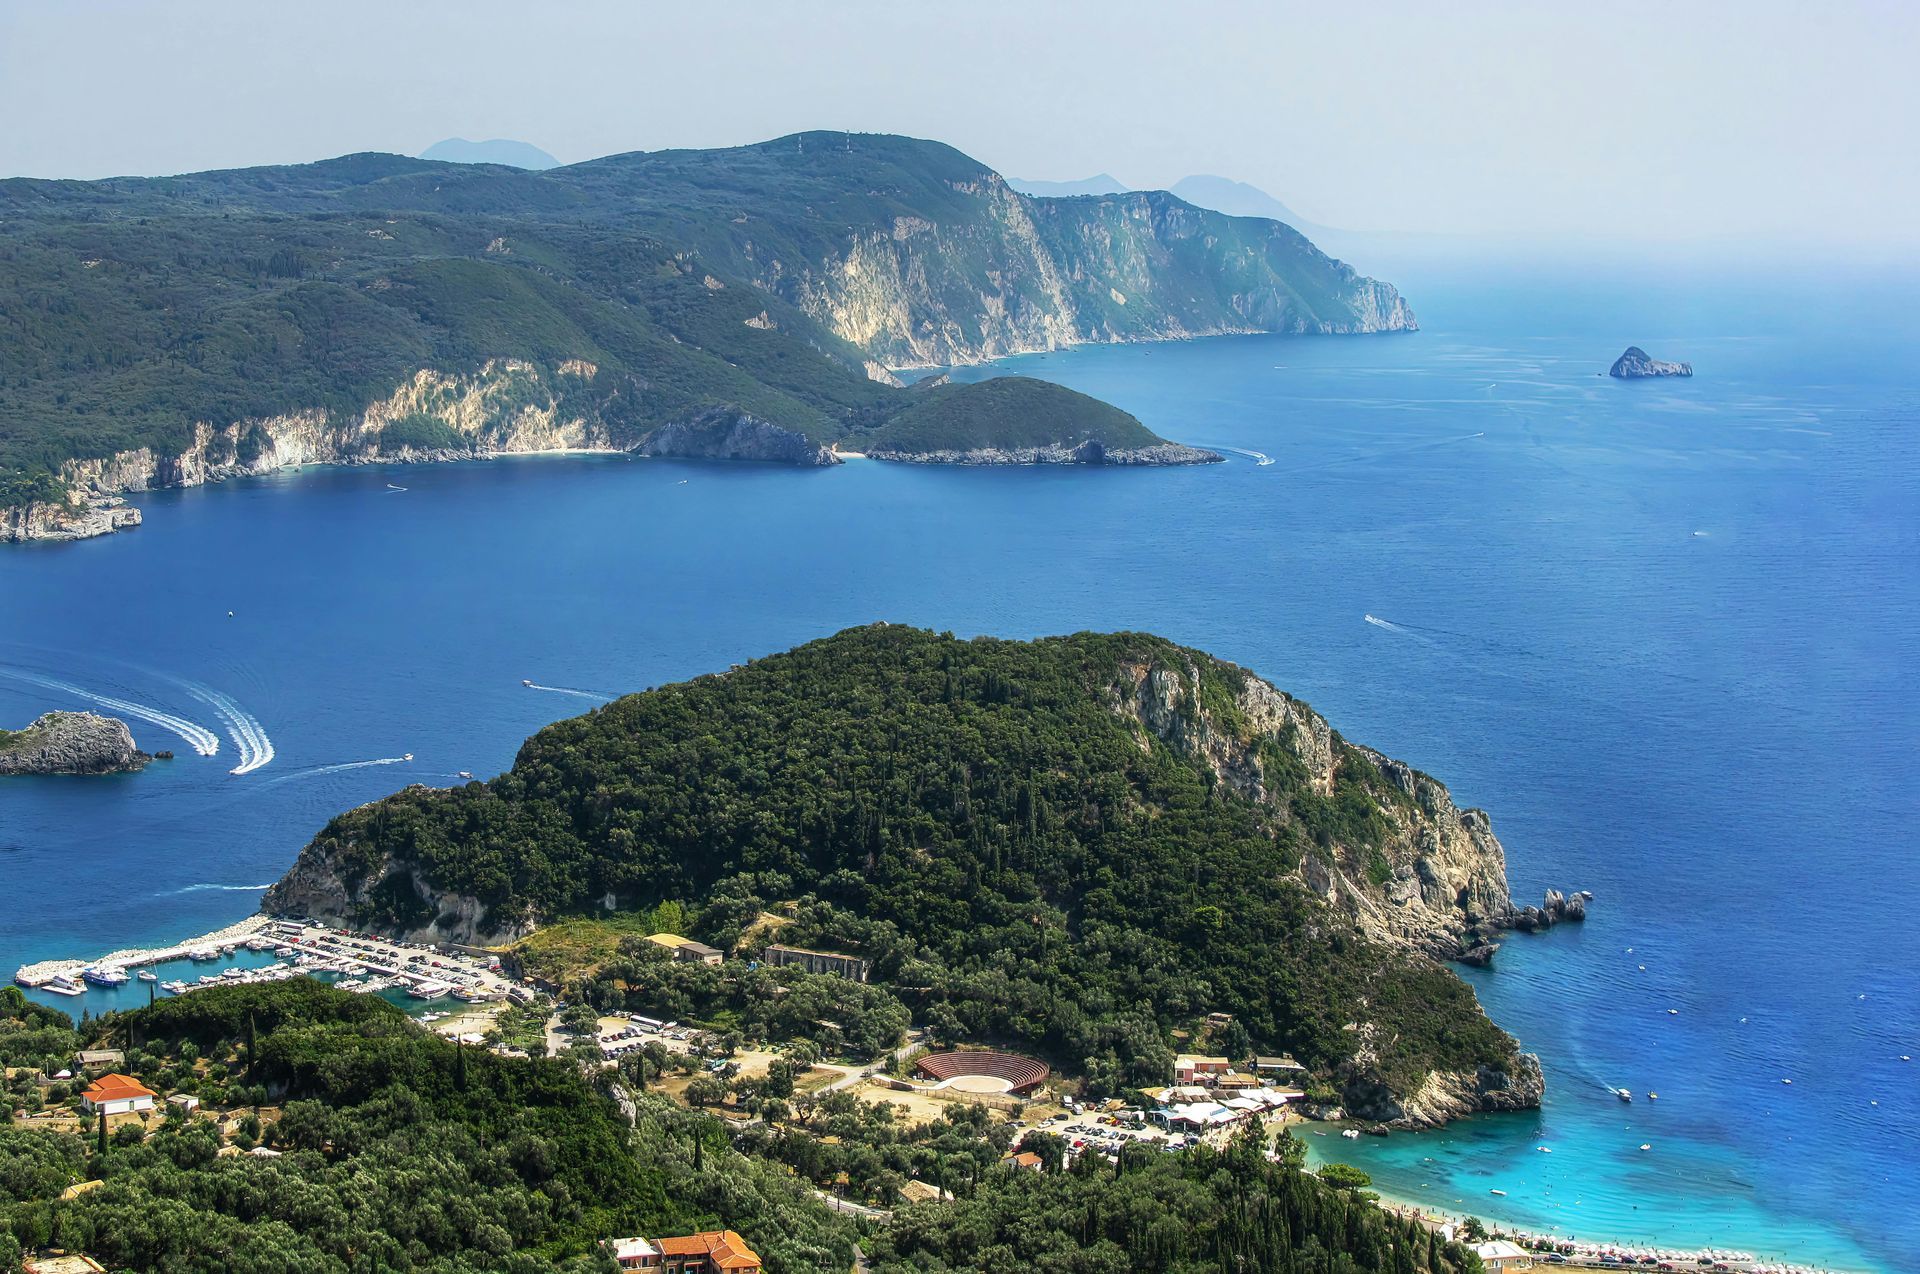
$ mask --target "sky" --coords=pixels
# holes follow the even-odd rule
[[[1014,177],[1067,180],[1105,171],[1136,187],[1166,186],[1191,173],[1219,173],[1266,189],[1311,221],[1349,229],[1452,235],[1582,236],[1681,244],[1798,242],[1901,251],[1920,247],[1920,1],[1640,0],[1338,4],[1002,0],[699,4],[397,0],[274,4],[251,0],[0,0],[0,176],[96,177],[300,161],[371,149],[414,154],[445,137],[523,139],[570,163],[624,150],[736,145],[810,128],[902,133],[944,140]]]

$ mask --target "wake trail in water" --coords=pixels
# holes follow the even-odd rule
[[[150,707],[114,697],[98,694],[57,679],[16,670],[0,669],[0,675],[80,698],[174,733],[191,746],[200,756],[212,756],[218,752],[219,738],[217,734],[189,720]]]
[[[194,695],[213,708],[226,722],[229,734],[234,740],[240,752],[239,763],[229,771],[232,775],[242,775],[253,772],[270,763],[275,757],[274,745],[259,722],[228,695],[198,683],[184,683]]]
[[[365,768],[407,763],[413,759],[410,755],[323,765],[304,768],[266,781],[263,786],[274,787],[299,779],[315,777]]]
[[[1433,639],[1411,629],[1372,614],[1368,613],[1363,615],[1364,622],[1431,646],[1438,644]]]
[[[272,887],[268,885],[234,885],[206,883],[183,886],[176,889],[165,891],[156,896],[166,897],[198,892],[263,892]]]
[[[1273,464],[1274,460],[1264,453],[1254,450],[1222,445],[1218,449],[1247,457],[1255,461],[1258,467],[1265,467]]]
[[[574,696],[600,702],[612,702],[616,696],[612,696],[578,689],[542,685],[529,682],[522,683],[529,689],[545,692]]]

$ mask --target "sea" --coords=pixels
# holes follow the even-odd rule
[[[0,780],[0,972],[26,961],[177,941],[241,919],[332,814],[400,788],[499,773],[531,731],[621,694],[698,674],[880,618],[973,636],[1148,629],[1236,661],[1315,705],[1345,734],[1432,773],[1491,816],[1522,903],[1550,888],[1591,890],[1589,920],[1506,942],[1489,971],[1462,970],[1490,1014],[1542,1058],[1549,1089],[1542,1110],[1382,1138],[1313,1140],[1316,1156],[1353,1161],[1386,1193],[1531,1229],[1658,1245],[1730,1247],[1849,1271],[1920,1268],[1920,854],[1920,310],[1914,277],[1867,269],[1541,260],[1408,264],[1394,274],[1422,319],[1419,333],[1361,338],[1232,337],[1033,354],[956,374],[1042,376],[1119,403],[1164,436],[1222,450],[1227,464],[1181,469],[932,468],[857,461],[824,471],[599,457],[537,457],[458,465],[317,469],[136,497],[145,525],[95,541],[0,550],[0,722],[16,727],[45,709],[93,707],[129,719],[142,746],[176,753],[133,776]],[[1694,379],[1620,382],[1603,373],[1627,344],[1695,364]],[[95,1010],[146,993],[133,984],[59,1005]]]

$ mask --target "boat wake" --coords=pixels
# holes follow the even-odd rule
[[[319,766],[299,772],[304,776],[314,776],[347,771],[363,768],[405,763],[411,760],[411,755],[396,757],[381,758]]]
[[[243,775],[255,771],[270,763],[275,757],[274,745],[263,729],[261,723],[229,696],[199,683],[184,683],[194,695],[210,706],[224,719],[229,733],[239,750],[239,763],[229,771],[232,775]]]
[[[1273,464],[1274,460],[1264,453],[1254,450],[1228,446],[1221,446],[1217,449],[1244,456],[1255,461],[1258,467],[1265,467]]]
[[[600,702],[612,702],[617,697],[578,689],[541,685],[523,679],[523,684],[526,688],[538,691],[568,695]]]
[[[176,734],[202,756],[216,755],[219,745],[219,735],[191,721],[160,710],[114,697],[98,694],[57,679],[21,671],[0,669],[0,675],[82,699]]]
[[[271,885],[233,885],[206,883],[189,885],[163,892],[159,896],[171,896],[199,892],[265,892]]]
[[[1363,615],[1363,619],[1367,623],[1428,645],[1437,645],[1434,640],[1420,633],[1386,619],[1368,613]]]

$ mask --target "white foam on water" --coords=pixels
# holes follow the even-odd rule
[[[555,687],[526,682],[526,688],[538,691],[561,694],[579,697],[601,702],[611,702],[616,697],[572,688]]]
[[[1265,467],[1274,463],[1272,458],[1259,451],[1223,445],[1219,446],[1219,450],[1227,451],[1253,459],[1258,467]]]
[[[229,696],[198,683],[184,683],[196,697],[207,703],[225,720],[229,733],[239,750],[239,763],[229,771],[235,775],[243,775],[259,769],[274,760],[275,750],[259,721]]]
[[[1429,645],[1436,645],[1433,639],[1381,617],[1368,613],[1363,615],[1364,622]]]
[[[147,706],[110,696],[101,695],[57,679],[20,671],[0,669],[0,675],[80,698],[174,733],[184,740],[201,756],[212,756],[218,752],[219,738],[217,734],[189,720]]]
[[[360,761],[319,766],[301,772],[308,776],[341,772],[355,769],[404,763],[410,758],[404,756],[372,759]]]
[[[208,883],[194,884],[163,892],[160,896],[172,896],[186,893],[215,891],[226,892],[263,892],[272,887],[268,885],[232,885]]]

